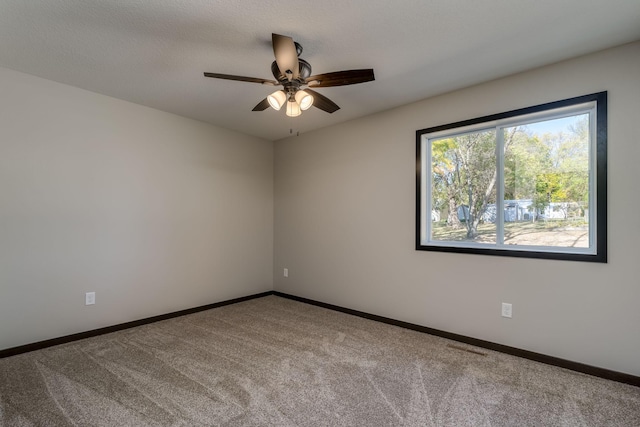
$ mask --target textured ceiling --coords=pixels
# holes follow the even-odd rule
[[[261,1],[199,0],[0,0],[0,66],[23,72],[273,140],[289,136],[290,130],[304,132],[398,106],[434,95],[616,45],[640,39],[640,0],[405,0],[394,2],[387,0]],[[271,79],[270,65],[273,60],[271,32],[291,36],[305,48],[301,56],[312,64],[314,74],[350,69],[375,68],[376,81],[357,85],[317,89],[342,107],[333,115],[314,108],[291,120],[281,111],[251,112],[254,105],[275,89],[257,84],[204,78],[205,71]]]

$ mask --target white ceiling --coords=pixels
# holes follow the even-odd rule
[[[265,0],[0,0],[0,66],[23,72],[272,140],[289,136],[290,130],[304,132],[359,117],[470,85],[594,51],[640,39],[640,0],[297,0],[293,1]],[[275,89],[258,84],[204,78],[205,71],[271,79],[270,65],[273,60],[271,33],[291,36],[305,48],[301,56],[312,64],[314,74],[351,69],[374,68],[376,79],[373,83],[317,89],[342,107],[331,115],[313,107],[293,120],[280,111],[251,112],[252,107]]]

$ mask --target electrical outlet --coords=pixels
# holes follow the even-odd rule
[[[87,292],[85,296],[85,305],[94,305],[95,303],[95,292]]]
[[[284,268],[283,273],[283,275],[286,279],[289,275],[289,271],[288,268]]]
[[[510,303],[502,303],[502,317],[508,318],[512,318],[512,304]]]

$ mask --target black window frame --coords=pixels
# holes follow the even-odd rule
[[[500,113],[423,129],[416,131],[416,208],[415,249],[421,251],[429,251],[529,258],[606,263],[608,259],[607,254],[607,91],[595,93]],[[423,135],[490,122],[572,106],[595,101],[596,118],[595,147],[595,168],[596,174],[595,187],[596,195],[595,206],[596,210],[595,253],[591,254],[583,253],[573,253],[557,251],[542,251],[498,248],[484,247],[470,247],[447,245],[440,245],[432,243],[424,245],[421,238],[422,222],[422,149]],[[427,218],[432,216],[427,212]]]

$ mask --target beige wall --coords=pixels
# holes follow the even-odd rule
[[[273,143],[89,92],[0,68],[0,349],[56,337],[273,289],[409,322],[640,376],[640,323],[637,244],[640,234],[633,215],[640,210],[636,187],[640,179],[640,145],[636,131],[640,107],[640,43],[635,43],[455,92],[275,143],[275,246],[274,241]],[[609,91],[609,264],[598,264],[414,251],[415,195],[415,130],[422,128],[605,90]],[[512,302],[514,318],[500,318],[500,302]],[[97,305],[84,306],[84,293],[96,291]],[[289,268],[290,278],[281,277],[284,267]]]
[[[86,91],[0,68],[0,349],[271,290],[273,273],[273,143]],[[84,298],[86,291],[96,291],[96,306],[84,306]]]
[[[640,43],[635,43],[505,78],[275,143],[275,237],[274,288],[283,292],[540,353],[640,376],[640,262],[638,256],[640,198],[638,194],[640,150]],[[415,130],[605,90],[609,93],[608,195],[609,199],[609,264],[603,264],[414,251],[415,197]],[[513,303],[513,319],[500,317],[501,302]],[[284,267],[289,268],[289,278],[282,277]]]

